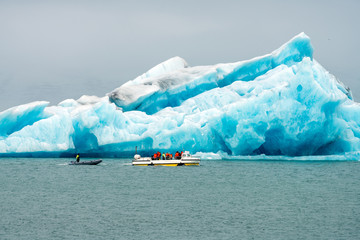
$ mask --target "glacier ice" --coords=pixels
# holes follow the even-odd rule
[[[155,151],[164,151],[189,150],[193,152],[203,152],[222,153],[222,156],[280,156],[341,155],[360,152],[360,105],[352,100],[351,91],[313,59],[313,49],[308,36],[301,33],[272,53],[246,61],[208,66],[190,67],[181,57],[174,57],[156,66],[140,76],[124,84],[103,97],[84,96],[77,100],[67,99],[55,106],[48,106],[48,102],[39,101],[11,108],[0,113],[0,156],[71,156],[75,153],[80,153],[84,156],[128,157],[133,155],[136,145],[142,154],[149,154]]]

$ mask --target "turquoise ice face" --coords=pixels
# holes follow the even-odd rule
[[[41,155],[60,156],[70,155],[75,152],[107,156],[132,156],[136,145],[140,152],[166,151],[189,150],[193,152],[222,152],[228,155],[282,155],[293,156],[339,154],[360,151],[359,130],[360,106],[352,100],[351,91],[313,59],[313,51],[309,37],[301,33],[272,53],[246,61],[208,66],[189,67],[183,58],[174,57],[156,66],[135,79],[126,83],[102,98],[91,96],[84,96],[77,100],[68,99],[55,106],[48,106],[48,102],[36,102],[12,108],[0,113],[0,154],[9,156],[21,154],[27,156]]]

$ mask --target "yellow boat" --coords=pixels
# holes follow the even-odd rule
[[[142,157],[138,154],[134,155],[134,160],[132,161],[132,165],[143,166],[181,166],[186,165],[184,166],[195,165],[199,165],[200,163],[200,158],[195,156],[193,156],[187,151],[186,151],[181,155],[181,159],[165,159],[155,160],[150,157]]]

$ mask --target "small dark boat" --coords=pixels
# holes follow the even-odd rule
[[[86,161],[82,161],[78,162],[76,161],[72,161],[68,164],[71,165],[96,165],[102,162],[102,159],[97,159],[99,160]]]

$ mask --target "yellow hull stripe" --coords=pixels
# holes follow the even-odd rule
[[[156,166],[176,166],[179,164],[153,164]]]

